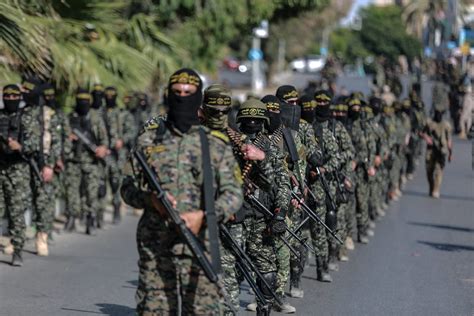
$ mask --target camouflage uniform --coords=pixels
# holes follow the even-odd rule
[[[58,143],[60,143],[59,134],[56,127],[59,123],[59,119],[56,115],[55,110],[45,105],[40,106],[32,106],[32,114],[37,121],[36,123],[40,130],[38,143],[40,144],[40,149],[36,155],[39,171],[45,166],[53,168],[60,155]],[[35,213],[34,221],[38,232],[48,233],[51,231],[54,217],[55,202],[54,195],[54,186],[53,182],[42,182],[35,174],[31,174],[31,181],[33,196],[33,206]]]
[[[368,139],[364,125],[363,119],[358,119],[348,124],[348,130],[351,136],[353,145],[354,146],[356,167],[355,172],[355,186],[356,208],[356,213],[358,236],[359,241],[362,237],[366,237],[367,233],[369,219],[368,206],[369,190],[367,181],[368,181],[367,169],[371,166],[373,166],[374,156],[373,157],[374,149],[369,147],[374,144]]]
[[[323,174],[326,178],[338,169],[340,165],[339,161],[340,161],[338,144],[329,127],[328,121],[321,122],[315,121],[313,124],[313,128],[315,132],[316,140],[319,144],[324,157],[321,167],[325,169],[325,173]],[[328,239],[327,234],[323,226],[318,223],[311,222],[310,229],[313,245],[317,253],[316,261],[317,265],[318,275],[324,272],[327,272],[328,260]],[[317,201],[312,201],[315,205],[315,212],[323,221],[326,217],[327,210],[326,201],[326,195],[320,179],[316,178],[312,180],[310,187]],[[335,196],[335,189],[333,186],[330,191],[331,196]]]
[[[80,140],[74,141],[66,153],[66,169],[65,173],[67,196],[67,209],[66,216],[76,218],[80,216],[85,212],[92,217],[96,217],[102,210],[102,206],[99,200],[98,192],[101,181],[102,162],[82,144]],[[77,128],[88,135],[90,140],[97,146],[108,146],[108,136],[100,112],[95,109],[90,109],[86,116],[80,116],[74,112],[69,115],[69,124],[71,128]]]
[[[150,203],[150,193],[145,186],[137,187],[135,183],[142,183],[140,178],[134,181],[128,176],[123,183],[121,191],[124,201],[135,208],[146,208],[137,226],[137,243],[139,254],[139,283],[136,295],[137,315],[175,315],[178,311],[178,300],[181,295],[182,314],[220,315],[222,298],[216,285],[209,281],[186,245],[177,238],[175,227],[168,221],[163,219]],[[194,126],[185,134],[167,124],[159,134],[155,128],[147,131],[139,137],[136,150],[144,150],[150,165],[156,172],[164,189],[176,198],[177,202],[176,210],[180,213],[202,209],[202,185],[203,179],[199,128],[203,128],[209,136],[209,130],[203,127]],[[221,221],[227,220],[241,207],[242,193],[239,181],[240,171],[229,146],[214,137],[208,136],[210,145],[211,161],[214,173],[214,186],[219,194],[215,203],[216,214]],[[207,230],[202,229],[198,236],[209,248]]]
[[[446,159],[451,153],[451,146],[452,138],[451,140],[452,129],[451,125],[446,121],[436,121],[428,119],[423,131],[426,136],[430,137],[432,141],[432,145],[428,145],[427,147],[425,159],[427,177],[429,185],[429,194],[433,197],[438,198],[440,190],[443,174],[443,170],[446,163]]]
[[[329,123],[330,129],[336,140],[338,145],[340,156],[340,167],[336,172],[340,172],[340,179],[342,182],[346,178],[352,182],[352,173],[351,163],[355,155],[351,137],[342,123],[333,118]],[[352,236],[354,224],[353,223],[355,219],[355,211],[354,204],[350,202],[353,197],[353,195],[346,191],[345,192],[347,202],[339,201],[337,213],[337,228],[336,233],[341,240],[345,240],[347,236]],[[333,241],[333,247],[336,245]],[[343,105],[342,106],[347,108],[347,106]],[[335,110],[339,110],[336,107]]]
[[[39,150],[39,128],[33,116],[32,107],[27,107],[11,114],[4,110],[0,110],[0,120],[2,128],[2,136],[0,150],[0,193],[2,196],[0,199],[0,218],[2,218],[5,210],[9,219],[9,232],[12,237],[11,242],[16,253],[21,253],[25,242],[25,233],[26,227],[24,213],[31,200],[29,165],[23,158],[22,155],[31,155]],[[8,147],[4,139],[5,136],[17,139],[22,146],[20,153],[12,152]]]

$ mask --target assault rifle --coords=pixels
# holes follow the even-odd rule
[[[196,237],[186,225],[172,205],[166,196],[165,192],[162,188],[154,171],[151,169],[142,153],[134,150],[133,155],[136,159],[141,167],[149,186],[151,190],[155,192],[157,197],[164,207],[169,219],[174,223],[187,246],[188,246],[200,265],[208,279],[213,283],[217,283],[219,278],[217,273],[214,270],[211,263],[205,254],[200,240]]]
[[[277,303],[282,304],[281,300],[273,290],[261,273],[255,266],[244,250],[240,246],[236,240],[232,236],[225,225],[221,224],[220,227],[220,231],[223,238],[223,242],[230,248],[236,259],[236,266],[241,272],[243,276],[247,281],[254,292],[256,297],[258,307],[258,311],[257,315],[265,316],[270,315],[270,308],[269,303],[258,286],[252,274],[253,272],[260,282],[265,286]]]
[[[90,152],[95,153],[98,146],[91,141],[87,136],[78,129],[73,127],[72,131],[78,138],[87,148]],[[113,161],[111,161],[111,156],[108,155],[101,159],[101,161],[107,165],[109,165],[113,164]]]

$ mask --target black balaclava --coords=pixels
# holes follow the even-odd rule
[[[369,101],[369,104],[372,109],[374,116],[378,116],[381,113],[382,109],[382,101],[380,98],[376,97],[371,97]]]
[[[309,123],[313,123],[315,116],[315,111],[316,103],[314,99],[311,95],[305,94],[299,98],[298,103],[301,108],[301,118],[308,122]]]
[[[3,91],[3,96],[4,110],[9,113],[13,113],[18,111],[20,102],[21,100],[21,92],[20,88],[16,85],[15,84],[12,84],[4,86]],[[5,97],[7,96],[16,96],[19,98],[16,100],[6,100]]]
[[[106,88],[104,93],[105,95],[105,101],[107,108],[115,108],[117,105],[116,101],[117,97],[117,91],[115,87],[110,86]]]
[[[359,99],[354,97],[350,97],[349,99],[348,97],[348,107],[349,105],[348,113],[348,117],[353,121],[357,120],[360,118],[360,114],[362,105],[360,100]],[[358,108],[356,111],[355,108],[358,107]]]
[[[264,120],[255,118],[243,118],[239,119],[240,128],[239,128],[241,132],[247,135],[254,135],[262,131],[263,129],[264,124]]]
[[[324,122],[328,120],[329,120],[331,114],[330,109],[331,102],[332,100],[332,95],[329,91],[325,90],[320,90],[316,92],[315,93],[314,98],[316,102],[315,115],[316,120],[319,122]]]
[[[198,110],[202,101],[202,82],[198,74],[193,69],[184,68],[175,72],[170,78],[168,86],[168,100],[169,110],[167,120],[181,132],[185,133],[194,125],[199,125],[200,123],[198,116]],[[174,93],[171,88],[174,83],[190,84],[198,87],[194,94],[187,96],[179,96]]]
[[[267,109],[266,115],[267,115],[270,121],[270,122],[267,127],[270,134],[274,132],[280,127],[282,123],[281,112],[281,106],[280,101],[276,96],[270,95],[266,95],[260,100],[266,105]]]
[[[97,109],[101,108],[103,104],[104,94],[104,89],[102,85],[100,84],[95,84],[91,93],[92,97],[92,102],[91,107],[95,109]]]
[[[339,96],[335,101],[333,106],[331,106],[332,111],[333,115],[334,118],[345,125],[347,124],[348,113],[347,98],[348,97],[343,96]],[[339,114],[335,115],[336,111]]]
[[[230,110],[228,114],[228,125],[231,129],[236,130],[238,130],[237,117],[238,111],[241,103],[234,99],[232,100],[234,104],[232,105]]]
[[[442,121],[444,113],[444,111],[435,110],[434,112],[433,119],[434,121],[438,123]]]
[[[76,101],[75,112],[81,116],[84,116],[88,114],[91,104],[91,96],[88,91],[87,89],[79,88],[78,89],[76,93]]]
[[[40,97],[42,92],[41,81],[37,78],[28,78],[24,80],[22,84],[23,88],[23,99],[27,105],[39,105],[40,101]]]
[[[146,110],[147,109],[149,105],[148,101],[148,97],[146,93],[139,93],[137,97],[138,97],[138,103],[140,107],[142,110]]]
[[[280,106],[281,118],[283,125],[287,127],[296,131],[300,130],[299,129],[299,125],[301,117],[301,108],[297,105],[290,104],[285,102],[282,102]]]
[[[276,92],[276,97],[282,102],[288,102],[288,100],[298,98],[298,93],[295,87],[291,85],[283,85],[278,88]]]
[[[55,94],[55,90],[53,86],[50,84],[48,83],[43,86],[43,91],[42,91],[45,102],[45,104],[49,107],[53,109],[56,109],[58,105],[57,102]]]

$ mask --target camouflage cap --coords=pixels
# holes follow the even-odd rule
[[[266,115],[266,110],[267,112],[266,106],[264,103],[259,100],[254,99],[250,99],[246,101],[240,106],[237,116],[237,121],[238,121],[243,118],[250,118],[261,119],[266,120],[268,124],[269,123],[269,119]]]
[[[216,108],[222,110],[226,109],[232,105],[232,100],[230,90],[219,84],[213,84],[204,90],[203,106]]]

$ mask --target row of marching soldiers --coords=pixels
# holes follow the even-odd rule
[[[20,85],[14,84],[6,85],[3,89],[2,100],[4,105],[0,112],[0,220],[7,220],[8,234],[11,240],[3,249],[4,253],[12,256],[12,266],[19,266],[23,264],[22,253],[26,239],[25,211],[31,210],[32,225],[36,233],[36,251],[39,256],[49,256],[48,240],[53,236],[56,207],[56,201],[65,200],[65,206],[60,215],[65,221],[64,230],[71,232],[79,228],[89,234],[93,234],[93,229],[104,227],[104,213],[111,197],[113,208],[113,224],[119,223],[121,218],[121,202],[119,191],[121,176],[121,166],[138,133],[138,128],[151,116],[147,96],[142,93],[136,93],[126,96],[123,100],[126,106],[123,110],[117,106],[119,102],[116,87],[105,87],[96,83],[91,90],[79,88],[75,96],[75,105],[71,114],[66,114],[56,95],[54,87],[50,84],[43,82],[36,77],[26,77]],[[112,192],[107,196],[107,188]]]
[[[212,85],[201,93],[202,84],[197,74],[189,69],[181,69],[171,76],[168,87],[168,119],[156,119],[138,139],[136,152],[142,152],[147,157],[130,159],[133,171],[124,179],[121,191],[125,202],[137,208],[146,208],[137,228],[137,245],[140,256],[138,289],[136,295],[138,315],[183,313],[201,315],[220,315],[223,306],[225,316],[235,314],[240,306],[240,284],[246,279],[256,298],[246,309],[268,316],[272,309],[284,313],[295,313],[296,309],[287,302],[286,295],[296,298],[304,298],[301,278],[310,252],[316,260],[316,278],[321,282],[333,282],[330,273],[338,270],[339,262],[349,261],[349,251],[355,248],[355,241],[366,245],[374,234],[375,222],[384,215],[390,201],[398,199],[406,179],[411,178],[421,152],[419,133],[424,124],[424,110],[416,89],[412,91],[409,99],[389,105],[374,96],[368,102],[360,92],[335,98],[326,90],[317,91],[314,95],[299,95],[295,87],[288,85],[280,86],[274,95],[267,95],[260,99],[251,98],[240,105],[233,105],[231,92],[220,84]],[[217,284],[194,251],[173,224],[180,223],[169,214],[179,213],[187,228],[208,248],[215,270],[222,270],[223,280]],[[210,151],[210,163],[214,171],[211,204],[206,197],[206,151]],[[215,216],[226,223],[220,226],[220,247],[216,252],[211,219]],[[152,175],[143,169],[147,162],[157,177],[153,187]]]

